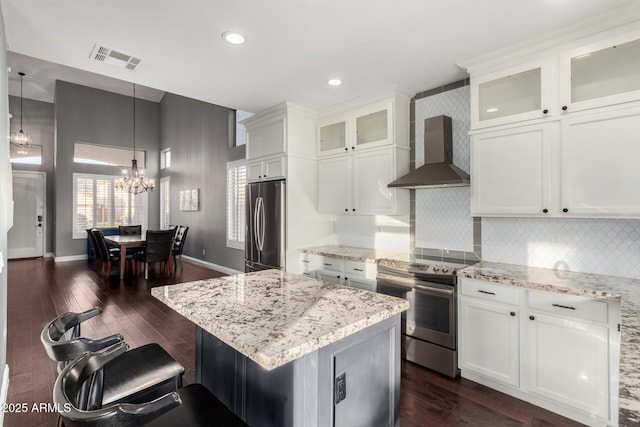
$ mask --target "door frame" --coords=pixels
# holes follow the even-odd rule
[[[44,258],[47,253],[46,249],[47,245],[47,218],[46,214],[47,208],[47,199],[46,197],[47,193],[46,189],[47,187],[46,172],[38,171],[16,170],[12,170],[12,191],[13,189],[13,178],[16,173],[42,177],[43,183],[42,193],[43,206],[42,247],[42,254],[39,256]],[[12,199],[12,216],[15,215],[15,205]]]

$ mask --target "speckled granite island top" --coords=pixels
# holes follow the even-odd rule
[[[399,255],[397,252],[376,249],[356,247],[341,245],[325,245],[323,246],[311,247],[299,249],[301,252],[311,254],[331,257],[339,259],[371,263],[375,263],[379,260],[385,258],[392,258]]]
[[[391,317],[409,308],[409,303],[405,300],[379,294],[322,282],[308,277],[275,270],[236,275],[153,288],[152,295],[208,332],[268,370],[275,368]]]
[[[640,279],[583,273],[487,262],[483,262],[461,269],[457,276],[489,281],[527,288],[557,292],[607,300],[620,301],[621,311],[620,384],[619,388],[620,408],[619,425],[640,425]]]

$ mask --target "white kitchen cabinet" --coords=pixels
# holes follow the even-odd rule
[[[368,150],[320,160],[318,165],[319,197],[318,207],[320,212],[328,213],[343,214],[373,215],[378,214],[399,214],[408,212],[408,192],[387,187],[396,177],[408,171],[408,160],[409,152],[403,149],[393,148],[382,148],[374,150]]]
[[[560,206],[561,214],[565,216],[628,217],[640,217],[640,138],[640,107],[621,110],[568,118],[561,123]]]
[[[472,198],[471,213],[475,216],[528,216],[582,218],[586,217],[635,218],[640,217],[640,174],[636,173],[640,165],[640,145],[637,137],[640,133],[640,107],[594,113],[584,113],[564,118],[556,123],[541,123],[472,134],[471,145]]]
[[[282,179],[286,177],[285,165],[286,165],[285,159],[281,156],[275,156],[277,157],[254,161],[247,163],[247,178],[248,182],[265,181],[267,180]]]
[[[277,115],[254,125],[250,121],[246,126],[246,159],[249,160],[277,154],[284,154],[286,150],[286,116],[282,115]]]
[[[553,145],[552,126],[543,123],[504,130],[494,131],[473,135],[471,141],[471,174],[473,178],[471,182],[472,201],[471,212],[473,216],[541,216],[548,215],[552,208],[551,199],[551,157]]]
[[[534,61],[507,68],[477,77],[472,74],[470,85],[470,91],[472,118],[471,128],[476,129],[540,118],[549,117],[552,106],[553,86],[552,72],[554,63],[550,58],[542,58]]]
[[[618,302],[591,299],[586,297],[524,288],[462,277],[458,279],[459,303],[459,349],[461,373],[464,377],[589,425],[615,424],[617,419],[618,394],[617,383],[619,352],[619,329],[620,315]]]
[[[459,348],[460,368],[512,386],[519,386],[519,367],[518,290],[508,286],[467,279],[459,279],[465,282],[460,288],[462,294],[459,305]]]
[[[559,57],[559,72],[560,104],[562,113],[567,114],[587,109],[610,106],[640,100],[640,30],[610,37],[561,53]]]
[[[324,256],[320,257],[311,255],[311,257],[302,256],[303,270],[309,272],[309,266],[312,265],[316,268],[309,274],[319,280],[374,292],[376,291],[376,286],[377,264],[373,263],[367,263],[358,261],[344,260],[336,258]]]
[[[408,147],[407,133],[406,129],[408,121],[408,102],[405,98],[395,97],[382,101],[350,109],[319,118],[317,124],[317,153],[318,157],[340,154],[346,154],[360,150],[392,145]]]

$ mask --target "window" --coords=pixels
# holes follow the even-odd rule
[[[73,173],[73,239],[86,238],[86,229],[94,227],[102,228],[109,227],[116,227],[120,225],[128,225],[141,224],[144,231],[147,227],[147,192],[136,195],[131,194],[115,188],[115,182],[120,176],[110,176]]]
[[[133,156],[133,150],[119,147],[107,146],[76,142],[74,145],[74,163],[81,163],[107,165],[125,167],[130,167]],[[146,164],[146,160],[145,151],[136,150],[135,153],[138,164],[140,168],[144,168]]]
[[[253,113],[246,112],[244,111],[236,110],[236,131],[235,146],[240,146],[246,144],[246,130],[245,126],[238,122],[253,116]]]
[[[171,168],[171,153],[170,149],[166,149],[161,152],[161,169]]]
[[[246,176],[246,167],[244,159],[227,163],[227,246],[232,248],[243,249],[245,236],[245,198]]]
[[[170,224],[170,177],[164,177],[160,179],[160,229],[168,229]]]

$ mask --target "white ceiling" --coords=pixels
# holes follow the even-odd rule
[[[26,72],[24,97],[52,100],[53,82],[56,78],[127,94],[131,93],[131,82],[157,90],[142,90],[137,95],[150,100],[159,100],[165,91],[241,110],[256,112],[283,101],[288,101],[313,109],[321,109],[369,93],[394,86],[410,95],[464,78],[466,74],[454,64],[552,31],[637,0],[268,0],[55,0],[0,0],[10,53],[10,93],[19,94],[18,70]],[[95,42],[143,59],[134,72],[88,59]],[[227,29],[245,34],[247,42],[239,47],[228,44],[219,36]],[[331,87],[325,82],[332,77],[343,79],[343,86]]]

